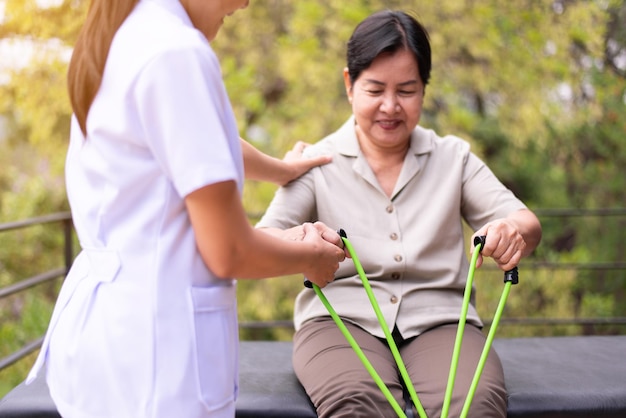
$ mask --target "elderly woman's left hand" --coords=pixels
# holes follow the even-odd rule
[[[475,233],[472,238],[472,243],[474,236],[486,235],[485,245],[477,259],[476,268],[480,267],[483,261],[482,256],[492,257],[495,261],[500,269],[507,271],[512,269],[518,264],[525,252],[526,246],[526,242],[515,221],[507,218],[493,221],[486,224]]]
[[[537,246],[541,240],[542,232],[540,222],[534,213],[527,209],[521,209],[510,214],[505,218],[500,219],[489,222],[479,229],[472,237],[472,243],[475,236],[486,235],[486,242],[481,254],[483,254],[478,256],[476,267],[482,266],[482,255],[492,257],[496,262],[499,268],[505,271],[511,270],[518,264],[521,258],[529,255]]]

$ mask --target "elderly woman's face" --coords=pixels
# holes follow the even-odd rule
[[[407,146],[411,133],[420,120],[424,94],[424,86],[419,75],[417,62],[412,53],[406,50],[400,50],[393,53],[384,53],[378,56],[367,69],[363,71],[353,85],[345,69],[344,74],[344,80],[360,135],[359,139],[371,141],[373,145],[384,148],[401,149]]]

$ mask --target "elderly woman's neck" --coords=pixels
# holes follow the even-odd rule
[[[394,146],[385,147],[374,143],[362,137],[362,133],[357,135],[359,142],[361,151],[377,179],[381,188],[388,197],[392,196],[396,183],[401,172],[404,161],[410,145],[410,140]]]

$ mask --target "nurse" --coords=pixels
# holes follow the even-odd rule
[[[234,278],[253,279],[301,273],[322,287],[332,280],[339,263],[345,256],[337,234],[322,224],[304,224],[301,240],[291,241],[251,228],[241,204],[241,190],[245,173],[249,178],[271,180],[281,184],[326,160],[285,162],[268,157],[241,140],[222,80],[219,63],[209,43],[216,35],[225,17],[248,5],[248,0],[93,0],[70,62],[68,80],[70,97],[74,113],[66,165],[67,190],[76,229],[82,248],[61,290],[41,352],[27,381],[45,370],[52,397],[62,417],[140,418],[145,417],[234,417],[238,383],[238,337]]]

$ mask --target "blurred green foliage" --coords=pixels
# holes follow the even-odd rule
[[[355,25],[370,13],[385,8],[403,8],[415,14],[429,30],[433,49],[433,71],[421,124],[444,134],[455,134],[470,141],[474,150],[516,194],[532,208],[608,208],[625,206],[626,169],[626,0],[543,0],[474,1],[450,0],[407,5],[406,1],[355,0],[266,0],[254,2],[228,19],[213,45],[222,63],[222,69],[242,136],[269,154],[280,156],[298,140],[313,142],[338,128],[350,113],[341,75],[345,62],[345,45]],[[63,167],[69,129],[70,109],[65,87],[67,59],[89,2],[82,0],[64,0],[44,9],[34,0],[6,0],[0,27],[0,158],[0,224],[68,209],[64,190]],[[626,317],[626,279],[624,271],[538,268],[521,270],[521,284],[512,289],[504,317]],[[531,261],[571,263],[625,261],[625,218],[543,217],[544,239]],[[0,287],[62,263],[60,232],[49,226],[2,234],[0,241]],[[0,301],[0,356],[4,356],[44,333],[57,289],[53,286]],[[300,276],[238,283],[240,317],[242,321],[290,320],[295,296],[302,288]],[[487,319],[492,317],[502,288],[500,272],[486,269],[477,272],[478,310]],[[551,335],[623,332],[623,328],[564,325],[550,328],[501,326],[499,336]],[[253,217],[263,212],[277,187],[268,183],[247,182],[243,202]],[[0,374],[0,395],[23,379],[33,359],[29,358]],[[242,330],[242,338],[290,339],[292,330],[279,328],[271,331]],[[32,54],[28,65],[20,66],[3,48],[17,40],[28,46],[21,54]]]

